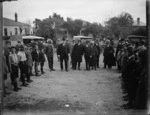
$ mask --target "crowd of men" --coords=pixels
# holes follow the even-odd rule
[[[45,45],[42,41],[38,42],[32,42],[29,44],[24,45],[23,43],[22,45],[20,40],[17,45],[11,47],[10,41],[6,41],[3,54],[4,54],[3,58],[4,62],[3,67],[3,72],[4,80],[5,82],[8,76],[8,72],[10,74],[11,82],[14,88],[14,91],[17,91],[21,89],[18,85],[18,78],[20,79],[19,80],[22,84],[22,86],[26,87],[34,80],[31,80],[31,76],[36,75],[34,76],[39,76],[45,73],[43,69],[45,60],[47,57],[48,64],[50,71],[56,71],[53,66],[54,62],[54,56],[55,50],[54,46],[53,41],[49,39]],[[71,44],[64,38],[58,42],[57,43],[56,48],[56,52],[58,59],[59,62],[60,60],[60,68],[62,72],[65,68],[66,73],[67,72],[69,71],[69,63],[70,61],[72,66],[71,69],[76,70],[81,70],[81,68],[80,67],[84,56],[85,62],[85,70],[89,70],[99,68],[99,61],[100,55],[102,51],[102,47],[99,43],[98,40],[92,41],[94,40],[88,40],[84,42],[80,39],[73,40]],[[109,69],[110,68],[114,65],[115,61],[108,61],[113,59],[110,58],[113,58],[114,50],[112,46],[111,47],[110,42],[108,39],[106,42],[106,46],[104,49],[104,67],[105,69],[107,65]],[[33,75],[33,67],[35,72]],[[39,67],[40,65],[40,70],[38,69]],[[6,92],[5,89],[4,92]]]
[[[146,99],[147,94],[147,76],[146,72],[147,68],[146,64],[147,64],[146,54],[147,49],[145,44],[143,41],[137,42],[132,42],[124,40],[123,39],[119,40],[116,52],[115,51],[111,42],[108,38],[105,41],[105,45],[103,48],[100,44],[98,40],[87,40],[83,42],[81,39],[73,39],[71,44],[67,39],[63,38],[63,39],[58,41],[56,45],[56,51],[54,47],[53,41],[49,39],[45,45],[41,41],[38,43],[34,42],[30,44],[24,45],[19,41],[15,47],[10,47],[10,42],[6,40],[6,44],[4,48],[4,62],[3,67],[4,82],[7,78],[7,73],[10,73],[11,82],[14,88],[14,91],[17,91],[21,89],[18,85],[18,79],[22,84],[22,86],[26,87],[34,80],[31,80],[31,76],[35,75],[36,76],[40,76],[45,73],[43,69],[46,58],[47,58],[49,69],[51,72],[56,71],[54,68],[54,53],[56,52],[57,56],[58,60],[60,63],[60,67],[61,71],[65,70],[67,73],[69,70],[69,62],[71,62],[71,70],[81,70],[80,67],[84,57],[85,63],[85,70],[90,71],[91,69],[95,70],[100,67],[99,64],[100,55],[103,51],[104,61],[103,59],[104,66],[104,70],[107,66],[109,70],[114,66],[116,66],[117,61],[117,69],[122,72],[122,77],[121,75],[122,83],[123,93],[125,93],[124,100],[128,101],[128,103],[122,107],[129,108],[139,108],[146,104],[146,100],[144,102],[143,99]],[[4,89],[5,94],[7,94],[6,90]],[[33,75],[33,67],[35,72]],[[40,65],[40,70],[38,69]],[[115,53],[117,54],[114,56]],[[4,85],[6,88],[5,84]]]
[[[143,109],[147,108],[148,97],[148,82],[147,65],[148,61],[147,54],[147,47],[146,42],[142,41],[136,42],[132,42],[121,39],[118,44],[116,52],[117,67],[119,71],[120,69],[122,74],[121,76],[122,82],[122,87],[124,95],[123,98],[126,101],[128,101],[128,103],[123,105],[124,108],[129,109],[133,108],[136,109]]]

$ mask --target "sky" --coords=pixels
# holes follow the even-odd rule
[[[33,24],[32,23],[35,18],[42,19],[48,18],[48,17],[54,13],[60,14],[65,20],[68,16],[69,17],[73,19],[80,19],[91,22],[91,23],[96,22],[103,24],[107,20],[112,17],[117,16],[122,12],[126,12],[132,15],[134,20],[135,20],[139,17],[142,22],[146,22],[146,0],[17,0],[19,1],[8,2],[4,2],[3,5],[3,17],[8,17],[6,18],[14,19],[14,17],[15,11],[18,15],[18,21],[24,22]]]

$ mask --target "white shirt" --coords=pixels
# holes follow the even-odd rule
[[[19,61],[26,61],[27,59],[25,53],[26,52],[19,51],[17,55],[18,55],[19,59]]]

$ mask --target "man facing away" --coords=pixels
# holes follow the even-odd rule
[[[63,41],[62,44],[59,45],[57,51],[58,58],[60,58],[60,67],[62,72],[63,70],[63,62],[65,62],[65,70],[68,71],[68,65],[69,55],[70,51],[68,45],[67,46],[66,41],[64,37],[62,40]]]

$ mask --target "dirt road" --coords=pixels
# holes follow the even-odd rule
[[[9,80],[7,82],[8,88],[12,93],[8,96],[4,98],[4,115],[8,115],[12,114],[17,115],[47,115],[56,114],[56,115],[60,114],[67,115],[82,114],[89,115],[87,114],[98,115],[110,115],[119,114],[125,115],[133,112],[133,110],[126,110],[120,107],[122,104],[127,103],[122,100],[121,82],[119,77],[121,74],[117,72],[115,67],[110,70],[108,69],[102,69],[103,65],[102,60],[103,60],[101,55],[100,60],[100,64],[101,68],[96,71],[94,70],[89,71],[85,71],[85,65],[83,60],[81,67],[82,70],[76,70],[74,71],[70,69],[69,72],[60,71],[59,63],[55,55],[54,63],[54,67],[57,71],[50,72],[46,61],[44,69],[46,73],[38,78],[34,76],[31,78],[35,81],[27,87],[22,87],[22,90],[18,92],[12,92],[12,87]]]

